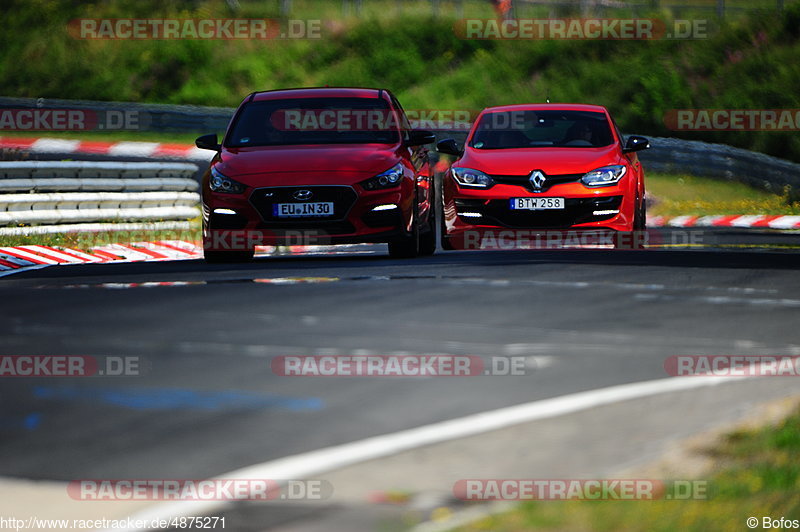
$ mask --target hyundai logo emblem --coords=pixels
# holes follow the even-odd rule
[[[294,199],[303,201],[308,200],[313,196],[313,192],[311,190],[304,189],[298,190],[293,193],[292,196]]]
[[[546,178],[542,172],[538,170],[532,172],[530,176],[529,180],[535,191],[540,191],[544,185]]]

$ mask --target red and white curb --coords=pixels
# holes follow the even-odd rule
[[[67,247],[35,245],[13,246],[0,247],[0,277],[21,271],[55,265],[120,262],[182,260],[203,258],[202,247],[194,242],[165,240],[152,242],[141,242],[126,244],[110,244],[97,246],[85,251]]]
[[[686,216],[668,217],[659,216],[648,217],[647,222],[648,227],[677,227],[681,228],[694,227],[719,227],[742,228],[785,229],[800,229],[800,216],[796,215],[714,215],[702,216],[684,215]]]
[[[15,149],[35,153],[83,154],[98,155],[105,155],[117,157],[164,158],[187,159],[208,162],[214,154],[207,150],[203,150],[191,145],[148,142],[135,142],[129,141],[117,142],[87,141],[51,138],[30,138],[0,137],[0,149]]]
[[[49,266],[96,263],[147,262],[203,259],[202,243],[177,240],[163,240],[151,242],[115,243],[93,247],[87,251],[58,246],[29,245],[0,247],[0,277],[27,270],[38,269]],[[277,247],[271,246],[257,246],[256,256],[274,256],[322,253],[327,255],[334,254],[374,253],[376,246],[368,244],[353,244],[349,245],[332,246],[318,245]]]

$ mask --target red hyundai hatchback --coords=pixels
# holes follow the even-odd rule
[[[436,139],[431,131],[413,130],[398,100],[388,90],[355,88],[307,88],[250,93],[236,110],[221,145],[214,134],[199,137],[196,146],[217,151],[202,181],[202,210],[205,259],[210,262],[234,262],[252,259],[256,245],[281,244],[331,244],[373,242],[387,242],[391,257],[412,257],[436,252],[435,191],[426,147]]]
[[[529,104],[486,108],[477,118],[462,150],[453,139],[442,140],[437,146],[438,151],[457,156],[443,182],[443,248],[470,247],[470,238],[500,228],[511,230],[539,230],[552,233],[565,230],[604,230],[612,232],[644,231],[646,218],[644,172],[635,152],[649,147],[648,139],[631,135],[623,146],[622,136],[607,110],[602,106],[567,104]]]

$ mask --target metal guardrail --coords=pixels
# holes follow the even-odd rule
[[[741,182],[754,187],[781,194],[788,185],[794,195],[800,191],[800,164],[763,154],[726,145],[670,138],[650,137],[651,149],[642,152],[638,155],[648,171],[654,171],[687,174]]]
[[[198,169],[196,165],[188,163],[57,162],[36,162],[0,162],[0,226],[19,226],[20,234],[28,232],[30,226],[46,224],[67,224],[58,226],[68,231],[70,224],[82,222],[167,221],[188,220],[199,216],[199,185],[193,177]]]
[[[84,100],[73,100],[42,98],[22,98],[0,97],[0,109],[63,109],[89,111],[94,120],[104,125],[106,131],[120,130],[138,132],[148,131],[204,133],[221,132],[225,131],[231,118],[235,112],[235,108],[184,105],[154,104]],[[109,113],[114,113],[115,120],[108,119]]]

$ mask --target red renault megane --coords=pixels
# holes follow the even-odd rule
[[[487,108],[477,117],[462,150],[453,139],[442,140],[437,146],[438,151],[456,156],[443,181],[443,246],[447,249],[471,245],[470,237],[501,229],[511,231],[528,230],[552,233],[565,230],[604,230],[610,234],[645,230],[644,172],[635,152],[649,147],[648,139],[631,135],[625,143],[609,112],[603,106],[566,104],[529,104]]]
[[[413,130],[398,100],[388,90],[351,88],[312,88],[256,92],[245,98],[233,117],[221,145],[215,135],[206,135],[196,140],[197,147],[218,151],[202,181],[202,209],[205,258],[211,262],[232,262],[252,259],[255,245],[378,242],[388,243],[391,257],[410,257],[434,253],[436,245],[435,193],[425,144],[434,142],[435,136],[430,131]]]

